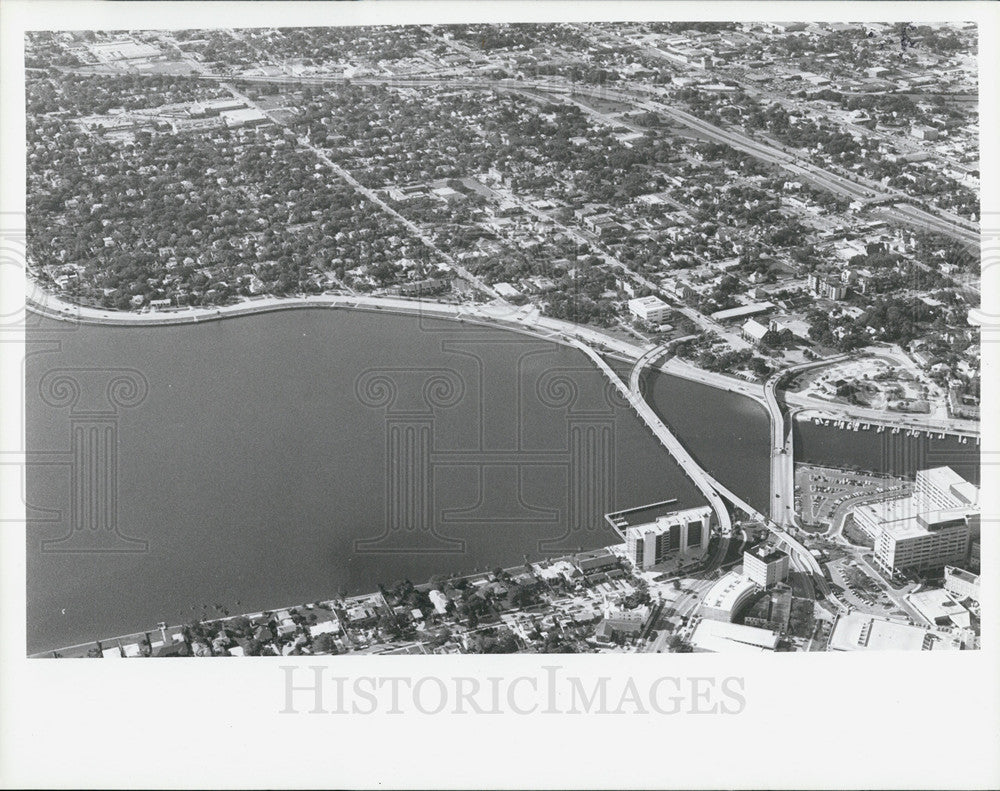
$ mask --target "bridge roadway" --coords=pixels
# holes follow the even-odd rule
[[[569,336],[567,341],[586,355],[615,386],[695,484],[712,507],[724,536],[729,536],[732,531],[732,521],[725,503],[726,499],[752,519],[765,525],[792,557],[793,565],[798,569],[817,577],[815,581],[825,596],[829,593],[821,568],[810,552],[797,540],[763,514],[723,485],[700,466],[648,404],[639,390],[638,384],[642,368],[638,363],[632,367],[629,386],[619,376],[593,348]],[[662,345],[646,351],[639,361],[645,360],[643,366],[667,350]]]
[[[824,597],[830,597],[831,592],[818,562],[808,549],[776,523],[723,485],[700,466],[646,402],[639,388],[642,369],[669,349],[670,344],[655,347],[646,351],[631,368],[628,387],[599,354],[586,344],[570,339],[571,343],[590,358],[618,389],[696,485],[712,506],[725,537],[731,536],[732,522],[723,499],[728,501],[752,519],[765,525],[777,540],[778,545],[789,553],[793,568],[810,576]],[[784,420],[774,392],[774,385],[789,372],[833,362],[838,358],[829,358],[788,369],[772,378],[768,410],[772,417],[772,439],[776,433],[781,439],[780,446],[784,448]],[[790,447],[787,453],[776,454],[791,463],[792,455]],[[794,506],[794,492],[790,498]],[[787,442],[791,443],[791,431]],[[794,479],[790,476],[792,488]]]
[[[764,384],[764,398],[770,421],[770,494],[769,501],[772,520],[780,525],[796,526],[794,503],[794,457],[792,419],[791,412],[786,424],[784,413],[777,397],[777,386],[789,375],[813,368],[832,364],[846,359],[850,356],[845,354],[792,366],[774,373]]]
[[[570,336],[564,336],[565,341],[586,355],[611,382],[668,451],[685,473],[692,481],[713,509],[721,532],[727,537],[732,531],[732,521],[727,507],[719,493],[720,486],[706,471],[702,469],[690,454],[656,414],[639,392],[637,388],[633,391],[592,347]]]
[[[640,385],[641,375],[646,366],[650,365],[654,360],[666,354],[676,345],[685,341],[695,339],[699,337],[698,335],[689,335],[673,339],[664,344],[655,346],[645,352],[634,364],[631,370],[629,378],[629,389],[636,394],[641,392]]]

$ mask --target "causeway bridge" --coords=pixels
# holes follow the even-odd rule
[[[820,565],[808,549],[779,525],[738,496],[701,467],[645,400],[640,390],[639,384],[643,368],[655,359],[668,351],[670,344],[657,346],[645,352],[631,368],[628,385],[595,349],[575,338],[567,337],[566,341],[587,356],[611,382],[693,482],[713,509],[720,529],[725,537],[731,535],[733,525],[728,503],[755,521],[762,523],[776,539],[779,546],[789,553],[793,569],[810,574],[823,596],[830,596],[830,590]],[[778,433],[784,442],[784,423],[782,414],[775,398],[773,403],[777,409],[772,412],[772,434]],[[774,386],[792,368],[774,378]],[[823,360],[815,364],[829,363],[833,360]],[[775,424],[775,415],[781,420]],[[775,396],[771,387],[771,398]],[[790,452],[787,463],[791,463]]]
[[[849,355],[843,354],[788,367],[773,374],[766,382],[764,388],[765,405],[770,419],[770,511],[773,521],[782,526],[795,526],[794,491],[794,458],[792,413],[787,422],[782,407],[777,398],[777,387],[787,376],[813,368],[829,365],[848,359]]]

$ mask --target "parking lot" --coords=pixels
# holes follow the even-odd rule
[[[828,564],[833,584],[844,590],[837,595],[857,610],[875,614],[886,615],[906,616],[889,596],[880,582],[869,575],[859,563],[848,558],[843,558]]]
[[[851,471],[803,464],[796,465],[795,476],[796,509],[804,528],[813,532],[826,532],[840,520],[855,505],[870,499],[903,497],[912,491],[912,483],[904,479],[870,473]]]

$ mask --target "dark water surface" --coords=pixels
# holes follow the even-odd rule
[[[35,652],[209,615],[254,611],[367,591],[405,577],[420,583],[435,574],[468,572],[616,542],[601,516],[606,511],[677,497],[682,508],[702,503],[698,491],[582,354],[508,331],[409,316],[315,309],[252,316],[192,326],[133,328],[62,325],[44,320],[30,330],[27,370],[28,530],[28,651]],[[768,428],[765,410],[743,397],[657,373],[648,382],[654,405],[701,464],[759,509],[768,497]],[[812,461],[872,466],[882,457],[873,435],[807,426],[799,427],[795,447]]]
[[[413,317],[315,309],[268,314],[191,326],[136,328],[82,326],[72,330],[48,321],[31,331],[31,349],[59,347],[29,355],[27,369],[27,433],[29,449],[54,461],[69,460],[75,430],[85,486],[117,493],[117,507],[100,507],[84,496],[72,531],[72,466],[31,464],[28,476],[28,650],[33,652],[150,627],[160,620],[176,623],[219,610],[252,611],[364,591],[406,577],[420,583],[436,573],[466,572],[617,541],[603,521],[603,512],[678,496],[684,506],[700,504],[698,492],[636,417],[613,398],[603,378],[580,353],[518,334]],[[117,483],[103,477],[114,458],[108,442],[117,450]],[[141,399],[127,382],[149,392]],[[126,384],[108,394],[112,379]]]

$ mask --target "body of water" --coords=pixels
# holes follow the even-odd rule
[[[28,448],[53,464],[32,463],[28,471],[28,651],[34,652],[219,612],[252,611],[368,591],[406,577],[419,583],[438,573],[463,573],[612,543],[618,539],[602,520],[605,511],[676,497],[684,507],[702,504],[697,490],[581,353],[507,331],[406,316],[315,309],[261,315],[190,326],[130,328],[41,324],[30,333],[26,396]],[[95,483],[118,497],[112,504],[78,493]],[[105,478],[109,461],[117,478]],[[73,463],[83,471],[74,482]]]
[[[420,583],[437,574],[465,573],[613,543],[619,539],[603,522],[603,512],[676,497],[680,508],[703,504],[695,487],[581,353],[509,331],[417,317],[312,308],[185,326],[134,328],[65,325],[41,320],[28,333],[26,400],[29,523],[27,539],[28,652],[36,652],[222,612],[248,612],[364,592],[406,577]],[[653,405],[705,468],[760,509],[768,497],[768,423],[763,408],[742,397],[664,374],[648,375]],[[806,426],[797,428],[796,447],[811,461],[872,467],[880,457],[875,435]]]
[[[941,466],[950,466],[965,479],[979,486],[980,480],[980,448],[972,438],[963,444],[954,436],[946,436],[941,440],[937,434],[930,437],[923,433],[913,437],[908,436],[904,429],[894,435],[890,428],[879,432],[874,428],[855,431],[814,424],[810,419],[795,420],[794,435],[795,460],[837,467],[855,467],[871,471],[912,478],[917,470]]]

